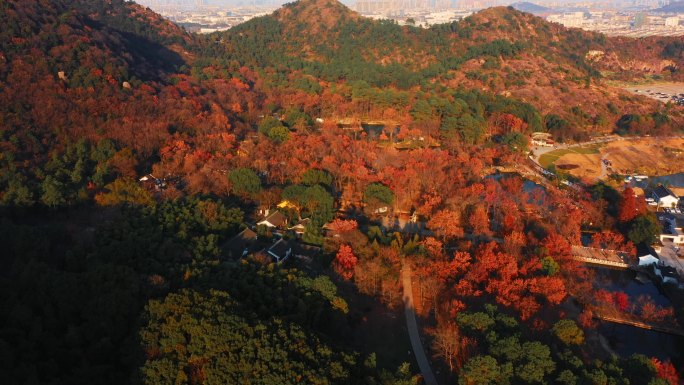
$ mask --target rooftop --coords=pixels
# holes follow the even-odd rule
[[[669,196],[677,197],[670,189],[662,185],[659,185],[653,189],[653,194],[654,194],[659,198],[663,198]]]

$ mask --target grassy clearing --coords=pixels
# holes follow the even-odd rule
[[[576,154],[598,154],[599,152],[600,146],[593,145],[595,146],[588,146],[578,147],[566,149],[560,149],[549,152],[540,156],[539,162],[543,168],[547,168],[556,162],[558,159],[567,154],[575,153]]]

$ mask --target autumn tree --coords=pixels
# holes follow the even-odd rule
[[[354,254],[352,248],[348,245],[342,244],[340,247],[335,257],[334,264],[335,269],[340,276],[347,280],[352,279],[354,272],[354,268],[358,262],[357,258]]]
[[[631,187],[627,187],[622,193],[618,208],[618,220],[621,222],[630,222],[639,214],[636,195]]]
[[[461,335],[457,326],[452,322],[450,322],[446,325],[439,325],[435,332],[432,346],[436,356],[444,360],[452,371],[461,364],[464,355],[465,345],[468,342]]]
[[[358,224],[356,220],[346,220],[338,218],[332,221],[328,226],[330,230],[339,233],[343,233],[353,231],[358,229]]]
[[[154,200],[149,192],[133,180],[126,178],[119,178],[105,186],[105,191],[98,193],[95,197],[95,201],[102,206],[112,206],[125,203],[139,205],[150,205],[154,203]]]
[[[486,209],[480,205],[475,205],[472,209],[468,218],[468,224],[472,230],[473,234],[483,235],[487,236],[491,234],[489,227],[489,218]]]
[[[428,225],[435,233],[441,236],[444,241],[448,240],[463,237],[464,233],[461,223],[461,212],[445,209],[436,212],[429,220]]]
[[[667,381],[668,385],[680,385],[680,379],[676,369],[673,364],[669,361],[661,361],[653,357],[651,360],[656,369],[658,378],[662,379]]]

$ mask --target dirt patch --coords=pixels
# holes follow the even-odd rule
[[[684,197],[684,187],[670,187],[670,190],[675,194],[680,197]]]
[[[636,174],[652,176],[665,175],[684,172],[684,138],[642,138],[638,139],[625,139],[608,143],[599,149],[597,153],[582,153],[590,151],[579,151],[575,149],[558,150],[547,154],[547,162],[552,160],[557,170],[565,172],[586,182],[593,182],[599,179],[603,179],[611,174],[628,175]],[[602,171],[602,160],[607,161],[609,165],[605,173]]]
[[[645,138],[641,139],[617,141],[609,143],[608,145],[601,149],[601,154],[611,162],[613,172],[623,175],[635,173],[647,175],[651,176],[672,174],[684,171],[684,139],[680,138],[675,139],[655,138]]]
[[[562,156],[556,162],[556,166],[557,170],[562,170],[573,176],[591,183],[602,176],[601,159],[601,154],[588,154],[570,153]]]

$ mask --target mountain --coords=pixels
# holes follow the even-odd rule
[[[154,155],[167,139],[170,127],[180,127],[198,114],[190,95],[181,103],[179,93],[170,98],[156,93],[187,72],[192,59],[191,50],[195,45],[195,38],[157,14],[128,1],[68,0],[24,0],[0,2],[0,21],[4,26],[0,33],[0,123],[2,129],[1,151],[6,154],[0,162],[11,169],[2,179],[2,184],[15,186],[14,192],[3,195],[4,199],[19,199],[30,205],[41,199],[43,168],[52,156],[79,142],[103,144],[110,156],[123,149],[118,173],[135,176],[137,160]],[[60,176],[56,182],[68,193],[56,201],[69,202],[86,193],[87,179],[82,173],[71,180],[64,172],[63,158],[59,163]],[[96,179],[101,183],[105,182],[114,168],[101,168]],[[88,161],[88,172],[94,172],[95,164]]]
[[[682,57],[665,56],[665,46],[678,45],[682,38],[657,38],[638,40],[609,38],[601,34],[566,28],[510,7],[490,8],[477,13],[460,22],[435,26],[425,29],[397,25],[390,21],[377,21],[364,18],[333,0],[302,0],[287,5],[272,15],[257,18],[223,33],[208,37],[212,51],[203,55],[254,68],[271,68],[277,72],[297,73],[327,82],[362,81],[377,87],[393,86],[402,89],[410,89],[427,80],[452,87],[463,87],[508,95],[532,104],[544,114],[555,113],[584,126],[594,125],[586,116],[600,117],[601,125],[607,128],[626,111],[645,113],[658,109],[658,102],[631,95],[607,84],[607,80],[634,81],[652,73],[670,79],[682,79]],[[312,17],[319,9],[324,9],[320,17]],[[584,103],[588,100],[602,101],[598,103]]]
[[[142,79],[159,79],[166,72],[173,71],[185,62],[180,53],[183,45],[191,42],[191,37],[176,26],[152,12],[134,4],[120,0],[106,2],[89,0],[66,1],[58,0],[45,3],[30,0],[4,2],[0,16],[5,27],[0,34],[0,46],[4,54],[4,62],[10,62],[30,48],[40,50],[48,59],[48,65],[53,69],[58,69],[73,77],[81,78],[82,74],[74,74],[80,68],[104,61],[112,61],[112,67],[106,75],[120,77],[125,72]]]
[[[680,13],[684,12],[684,2],[671,2],[671,3],[662,7],[652,10],[652,12],[665,13]]]
[[[528,2],[518,2],[510,5],[512,7],[519,11],[533,14],[538,15],[548,13],[552,11],[551,9],[543,6]]]

